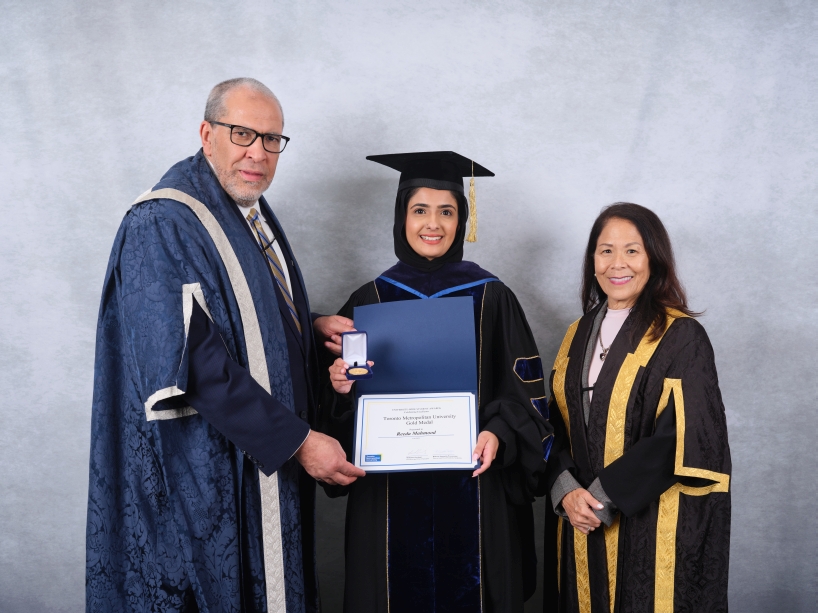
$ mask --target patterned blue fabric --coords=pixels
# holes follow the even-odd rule
[[[117,233],[105,278],[97,334],[92,424],[86,555],[86,606],[88,612],[149,611],[165,613],[192,610],[216,612],[267,611],[261,524],[261,508],[258,471],[234,445],[197,414],[165,420],[147,421],[145,403],[153,393],[173,386],[184,391],[187,377],[187,351],[182,306],[182,285],[199,283],[214,321],[231,356],[245,368],[248,362],[239,310],[227,273],[207,231],[187,205],[163,199],[136,204],[126,215]],[[201,152],[173,166],[154,189],[176,188],[204,203],[220,224],[238,258],[250,288],[259,321],[273,396],[292,410],[293,397],[286,344],[277,300],[266,263],[229,207],[233,205],[216,180]],[[293,459],[278,472],[288,613],[315,609],[316,603],[305,603],[297,468]]]

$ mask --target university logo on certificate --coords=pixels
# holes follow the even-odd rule
[[[473,300],[469,297],[412,300],[355,307],[354,318],[356,328],[367,331],[369,345],[368,355],[375,362],[372,379],[356,382],[357,406],[355,420],[354,464],[369,472],[432,470],[473,470],[478,464],[471,458],[479,430],[477,399],[477,366]]]

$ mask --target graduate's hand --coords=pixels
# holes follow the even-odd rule
[[[474,471],[472,476],[475,477],[488,470],[496,456],[499,446],[499,439],[494,433],[487,431],[481,431],[478,437],[476,446],[473,453],[473,462],[480,458],[482,463],[480,467]]]
[[[353,380],[347,380],[346,373],[349,366],[343,359],[337,358],[333,364],[329,367],[330,379],[334,390],[340,394],[348,394],[350,391],[354,382]],[[368,361],[367,363],[370,367],[374,366],[374,361]]]
[[[346,460],[346,455],[338,441],[333,438],[311,430],[306,439],[295,455],[296,458],[310,475],[317,480],[325,482],[331,485],[349,485],[359,477],[363,477],[366,473]]]
[[[335,355],[341,355],[341,338],[340,334],[344,332],[355,331],[353,321],[347,318],[336,315],[330,316],[323,316],[316,318],[313,324],[313,328],[316,335],[319,339],[323,341],[328,350]]]
[[[564,509],[568,515],[571,525],[586,535],[601,525],[601,521],[595,515],[593,509],[601,510],[605,507],[598,501],[585,489],[578,488],[565,495],[561,502]]]

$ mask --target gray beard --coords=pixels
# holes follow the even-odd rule
[[[265,185],[260,189],[255,189],[248,186],[243,183],[241,178],[235,175],[231,175],[225,172],[214,163],[213,167],[218,180],[222,187],[235,202],[239,205],[245,207],[253,205],[270,185],[269,183]]]

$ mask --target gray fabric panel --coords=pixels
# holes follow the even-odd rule
[[[591,483],[587,491],[605,507],[601,510],[597,509],[593,509],[595,515],[607,526],[611,525],[619,512],[616,506],[605,493],[598,478]]]
[[[582,387],[585,388],[589,387],[589,373],[597,338],[598,333],[607,312],[607,306],[603,306],[598,312],[594,320],[591,332],[586,349],[583,365],[582,374]],[[587,427],[589,421],[591,401],[589,392],[586,391],[582,393],[584,420]],[[607,299],[604,304],[607,305]]]
[[[566,470],[558,476],[551,490],[551,499],[554,512],[563,517],[567,518],[567,514],[562,506],[561,502],[566,494],[582,487],[576,480],[570,472]]]
[[[199,149],[198,130],[209,88],[222,79],[251,75],[271,86],[283,103],[290,144],[282,154],[268,198],[294,246],[315,312],[335,312],[353,290],[394,264],[391,232],[397,176],[364,156],[389,151],[455,150],[492,168],[496,178],[476,178],[481,240],[465,247],[465,256],[497,275],[518,295],[545,363],[552,361],[567,327],[582,314],[577,294],[582,256],[592,222],[602,206],[618,200],[634,201],[657,211],[672,237],[680,275],[713,343],[734,459],[730,598],[733,611],[812,613],[818,598],[818,518],[809,495],[793,495],[818,472],[818,458],[810,451],[818,429],[814,349],[818,344],[818,285],[809,274],[818,260],[818,172],[818,38],[815,34],[818,4],[801,0],[703,0],[614,3],[574,1],[482,3],[384,0],[341,3],[237,3],[134,3],[42,1],[5,3],[0,24],[0,105],[5,123],[0,150],[0,399],[0,483],[0,612],[77,612],[84,608],[84,550],[94,339],[102,280],[116,230],[132,199],[155,184],[168,167]],[[319,498],[321,590],[325,613],[341,610],[343,503]],[[525,606],[542,609],[539,594]]]

